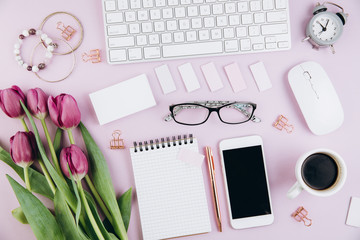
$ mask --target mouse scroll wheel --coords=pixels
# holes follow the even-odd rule
[[[306,80],[310,80],[312,78],[309,72],[307,71],[306,70],[303,74]]]

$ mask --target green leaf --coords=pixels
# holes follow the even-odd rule
[[[47,181],[44,175],[30,167],[29,170],[29,175],[30,183],[32,187],[32,191],[53,200],[54,196],[53,192],[49,186]],[[9,153],[1,147],[0,148],[0,160],[7,164],[9,166],[19,175],[22,180],[24,180],[24,172],[23,168],[16,165],[13,161]]]
[[[96,204],[95,206],[94,201],[90,195],[85,195],[90,208],[92,213],[99,228],[102,234],[102,235],[105,239],[106,240],[114,240],[114,239],[118,240],[118,238],[114,238],[110,236],[110,234],[106,229],[103,224],[99,215],[97,211]]]
[[[117,199],[117,202],[119,206],[122,216],[126,230],[128,230],[128,228],[130,220],[131,212],[132,192],[132,188],[129,188],[126,192]],[[107,231],[113,232],[113,229],[108,219],[106,217],[103,222],[105,227],[109,230]]]
[[[81,200],[79,194],[78,189],[75,182],[69,166],[67,163],[67,165],[68,171],[71,179],[71,183],[73,187],[74,192],[77,200],[77,204],[75,214],[75,221],[77,226],[78,226],[79,218],[81,211]]]
[[[48,170],[51,177],[58,188],[64,195],[72,210],[74,211],[76,210],[77,202],[75,197],[72,193],[63,176],[59,175],[49,160],[47,156],[36,125],[32,116],[22,101],[20,101],[21,105],[25,112],[32,126],[33,132],[35,136],[37,144],[41,157],[42,158],[47,169]]]
[[[50,239],[55,240],[63,240],[65,239],[54,217],[47,208],[43,205],[41,201],[36,198],[33,194],[23,187],[8,175],[7,176],[8,180],[10,183],[20,204],[29,223],[35,235],[38,240],[46,240]]]
[[[110,174],[106,161],[101,151],[82,122],[80,122],[79,126],[86,146],[89,158],[92,177],[95,186],[100,195],[112,216],[113,216],[113,225],[115,232],[120,238],[122,240],[126,240],[128,239],[124,223],[122,219],[121,213],[117,203],[115,193]]]
[[[13,210],[12,209],[12,214],[14,218],[18,220],[20,223],[25,224],[29,224],[27,220],[25,214],[24,216],[24,212],[23,212],[21,207],[19,207],[17,208]]]
[[[55,194],[54,203],[56,218],[64,235],[66,240],[86,240],[88,239],[80,230],[76,224],[70,209],[67,204],[63,194],[61,193],[62,192],[57,190]]]
[[[58,128],[57,129],[53,142],[54,149],[57,156],[59,156],[61,149],[61,143],[62,133],[62,129]]]

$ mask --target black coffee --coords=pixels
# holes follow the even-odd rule
[[[305,183],[310,187],[317,190],[322,190],[326,189],[330,187],[335,183],[338,176],[338,167],[334,159],[329,156],[325,154],[320,153],[316,153],[311,155],[303,162],[301,172],[302,170],[302,176]]]

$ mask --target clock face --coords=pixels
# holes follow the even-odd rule
[[[310,28],[312,32],[313,37],[314,37],[322,42],[322,44],[331,44],[335,42],[340,36],[340,35],[342,31],[342,25],[337,16],[329,13],[325,13],[321,14],[317,15],[319,16],[314,16],[313,20],[310,26]]]

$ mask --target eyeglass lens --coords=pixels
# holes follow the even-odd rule
[[[207,120],[210,110],[206,107],[199,105],[183,104],[174,107],[173,111],[174,115],[174,119],[178,122],[186,124],[200,124]],[[234,103],[220,108],[219,113],[220,119],[224,122],[232,124],[241,123],[249,120],[254,110],[252,104],[240,103]]]

